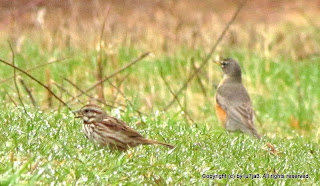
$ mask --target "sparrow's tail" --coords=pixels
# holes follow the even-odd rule
[[[257,129],[254,129],[250,132],[252,132],[252,134],[260,140],[261,138],[261,137],[256,130]]]
[[[142,138],[144,139],[142,140],[143,144],[153,144],[165,146],[172,149],[173,148],[176,146],[170,144],[157,141],[149,139]]]

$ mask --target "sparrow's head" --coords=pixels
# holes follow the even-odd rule
[[[225,76],[229,78],[233,78],[241,80],[241,69],[239,63],[235,60],[231,58],[228,58],[223,60],[215,62],[216,64],[220,65],[223,71]]]
[[[99,119],[104,117],[106,114],[104,110],[98,106],[93,104],[89,104],[87,105],[86,105],[79,110],[74,112],[75,116],[75,118],[82,118],[85,124],[86,123],[90,123],[99,120]]]

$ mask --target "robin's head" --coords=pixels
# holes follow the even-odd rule
[[[79,110],[74,112],[76,118],[82,118],[85,124],[86,123],[91,123],[91,122],[99,120],[101,118],[106,115],[105,111],[103,109],[96,105],[92,104],[87,104],[89,105],[86,105]]]
[[[231,58],[228,58],[223,60],[215,62],[216,64],[220,65],[224,73],[225,77],[234,79],[239,79],[241,82],[241,69],[239,63],[235,60]]]

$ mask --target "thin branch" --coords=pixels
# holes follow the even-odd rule
[[[206,89],[205,88],[202,82],[200,77],[198,76],[200,75],[197,75],[197,79],[202,91],[204,96],[207,97]],[[197,67],[196,67],[194,62],[194,58],[192,58],[191,61],[192,67],[195,72],[197,71]]]
[[[92,90],[101,83],[105,82],[107,80],[112,78],[123,71],[140,61],[144,58],[148,56],[150,53],[148,52],[146,53],[145,53],[139,57],[128,64],[117,70],[117,71],[101,80],[101,81],[96,82],[96,83],[87,89],[85,90],[81,93],[75,96],[77,98]],[[73,100],[70,100],[66,103],[69,103],[74,100],[72,99]]]
[[[53,92],[45,85],[41,82],[25,71],[14,65],[13,65],[2,59],[0,59],[0,62],[12,67],[13,68],[20,71],[21,72],[26,75],[33,80],[46,89],[59,101],[70,110],[72,111],[72,109],[63,101]]]
[[[179,96],[182,92],[183,90],[187,88],[188,85],[192,80],[201,70],[209,61],[211,57],[216,49],[218,45],[222,40],[232,23],[234,22],[240,11],[245,5],[248,0],[244,0],[239,6],[234,14],[230,20],[225,27],[218,39],[215,43],[199,68],[193,73],[189,76],[187,80],[179,90],[177,91],[176,96]],[[172,99],[164,109],[164,111],[168,110],[174,102],[175,101],[175,97],[174,99]]]
[[[102,56],[100,53],[100,57],[97,60],[97,78],[95,78],[99,81],[101,81],[103,77],[103,68],[104,68],[102,60]],[[97,90],[98,98],[102,101],[104,101],[105,100],[104,95],[104,84],[102,83],[100,83],[97,88]]]
[[[130,74],[129,72],[128,74],[126,74],[122,79],[121,78],[119,82],[118,80],[118,82],[117,85],[118,83],[117,87],[121,87],[122,83],[127,79]],[[114,95],[114,100],[116,101],[119,94],[120,94],[117,90],[115,97]]]
[[[74,83],[68,79],[66,78],[62,78],[66,81],[82,93],[88,97],[96,101],[97,101],[102,104],[106,106],[108,106],[112,108],[115,108],[111,105],[110,105],[99,99],[97,99],[90,95],[84,91]],[[75,97],[76,99],[78,98],[76,97]]]
[[[181,109],[187,116],[191,121],[194,125],[195,124],[194,120],[193,120],[186,109],[184,109],[177,96],[173,91],[170,86],[169,84],[165,79],[163,75],[162,71],[160,71],[160,75],[165,84],[170,92],[173,96],[175,101],[177,101],[177,102],[179,105]]]
[[[64,81],[62,81],[62,86],[61,84],[60,92],[59,97],[62,98],[63,98],[63,94],[64,92],[61,88],[63,88],[63,85]],[[61,109],[61,104],[59,101],[58,107],[57,111],[58,110],[59,113]],[[55,85],[55,84],[54,80],[52,83]],[[59,86],[57,83],[56,87],[58,85],[58,89],[60,85]]]
[[[54,85],[58,87],[61,91],[62,92],[64,92],[71,97],[75,99],[77,99],[77,101],[78,101],[82,104],[84,105],[85,103],[80,100],[76,98],[68,91],[62,86],[64,85],[59,85],[58,83],[54,82],[53,83]],[[62,97],[62,94],[59,96]]]
[[[14,71],[14,83],[18,96],[18,98],[23,107],[25,113],[27,114],[27,112],[24,104],[21,98],[20,90],[19,89],[17,83],[16,73],[16,69],[14,67],[13,71],[14,69],[13,73]],[[12,64],[15,65],[15,54],[12,47],[11,43],[9,41],[9,45],[12,55]]]
[[[7,85],[10,90],[8,90],[9,92],[13,91],[17,91],[16,90],[13,84],[15,83],[8,84],[10,83],[6,82],[4,83]],[[21,97],[21,99],[25,102],[29,101],[24,97]]]
[[[106,20],[109,13],[110,8],[110,4],[107,9],[107,12],[105,16],[103,21],[100,35],[99,50],[99,58],[97,60],[97,80],[100,81],[103,79],[103,67],[104,69],[103,63],[102,46],[103,35],[104,33]],[[102,82],[98,87],[97,91],[98,93],[98,97],[101,101],[105,101],[104,94],[104,85]]]
[[[142,116],[140,112],[135,109],[134,109],[133,105],[129,99],[127,99],[127,98],[124,94],[119,88],[112,84],[110,80],[108,80],[108,83],[119,92],[122,97],[127,101],[133,110],[137,111],[138,114],[142,123],[145,123],[142,118]]]
[[[46,83],[48,88],[51,89],[51,74],[49,70],[50,69],[46,69],[45,74],[47,83],[46,81]],[[47,92],[47,96],[48,108],[52,108],[53,103],[52,102],[52,94],[49,92]]]
[[[29,69],[25,70],[25,72],[29,72],[40,68],[51,64],[63,61],[66,59],[69,59],[67,58],[64,58],[60,59],[48,62],[34,67]],[[13,76],[11,76],[7,78],[0,81],[0,84],[5,82],[15,77]],[[18,74],[20,74],[19,72]]]
[[[17,103],[15,102],[13,98],[12,98],[8,92],[5,92],[8,96],[11,101],[11,103],[12,101],[16,108],[17,107],[18,107]]]
[[[27,94],[28,94],[32,104],[34,107],[37,107],[37,104],[35,100],[33,95],[32,94],[31,89],[29,89],[24,81],[21,77],[18,77],[18,79],[20,82],[22,86],[25,90]]]
[[[89,97],[90,98],[104,105],[112,108],[116,108],[115,106],[107,104],[108,103],[103,102],[100,100],[95,98],[84,91],[79,87],[75,84],[66,78],[63,79],[65,80],[77,89],[82,93]],[[127,107],[127,105],[121,103],[115,102],[117,104],[124,107]],[[132,109],[142,114],[146,114],[138,110]],[[76,97],[75,99],[77,99]]]

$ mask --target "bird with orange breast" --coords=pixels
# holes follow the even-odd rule
[[[241,69],[239,64],[236,60],[229,58],[223,60],[214,62],[219,65],[220,65],[222,69],[224,74],[223,78],[218,87],[215,98],[216,100],[215,107],[217,116],[219,120],[222,124],[225,129],[232,132],[236,131],[240,131],[249,134],[253,135],[259,139],[261,138],[256,129],[254,123],[254,111],[252,107],[251,100],[248,93],[246,89],[242,83],[242,74]]]

